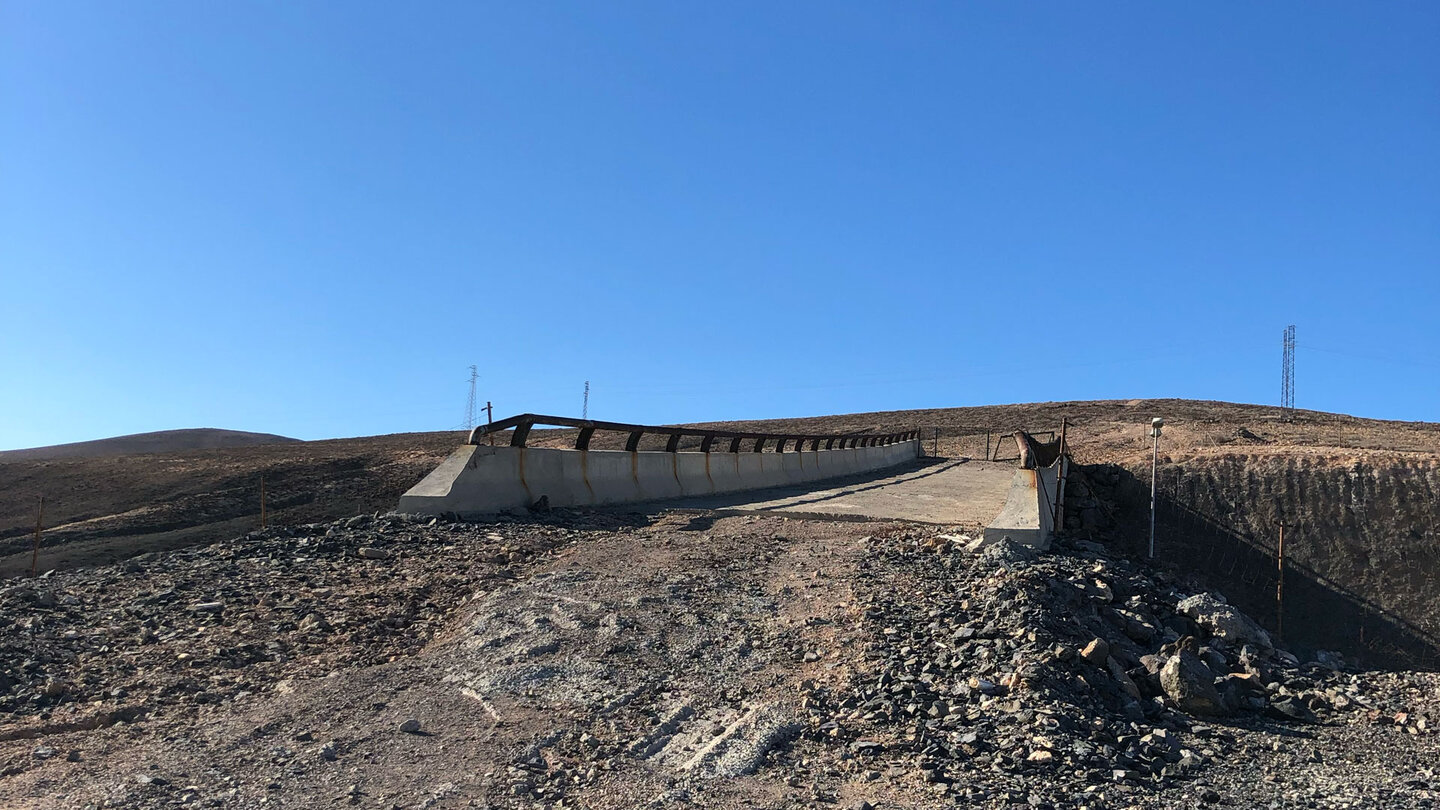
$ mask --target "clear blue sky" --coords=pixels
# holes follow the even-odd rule
[[[1298,324],[1297,405],[1384,418],[1440,421],[1440,3],[696,3],[92,2],[6,0],[0,13],[0,449],[159,429],[212,426],[314,438],[453,428],[463,423],[470,363],[499,416],[528,411],[579,415],[583,381],[592,382],[591,416],[624,421],[676,422],[1045,400],[1168,396],[1276,403],[1283,327]]]

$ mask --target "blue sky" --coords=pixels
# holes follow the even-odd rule
[[[592,381],[591,416],[622,421],[677,422],[1046,400],[1166,396],[1276,403],[1283,327],[1298,325],[1297,405],[1384,418],[1440,421],[1440,3],[1406,3],[311,3],[81,2],[16,0],[0,7],[0,449],[151,430],[211,426],[314,438],[453,428],[463,424],[471,363],[498,415],[529,411],[579,415],[583,382]]]

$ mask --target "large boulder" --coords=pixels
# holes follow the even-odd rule
[[[1165,693],[1180,710],[1193,715],[1221,715],[1227,713],[1227,708],[1215,687],[1213,673],[1196,654],[1187,649],[1179,652],[1170,658],[1160,672],[1160,683]]]
[[[1274,648],[1269,634],[1250,618],[1215,595],[1208,593],[1201,593],[1180,601],[1177,606],[1178,611],[1209,632],[1211,636],[1227,641],[1235,645],[1251,644],[1271,652]]]

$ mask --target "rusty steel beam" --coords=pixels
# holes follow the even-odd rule
[[[595,431],[627,433],[626,451],[637,451],[642,437],[646,434],[667,436],[666,451],[678,452],[681,439],[687,437],[701,438],[701,452],[710,452],[715,439],[730,439],[730,452],[739,452],[743,441],[754,440],[754,452],[762,452],[768,442],[775,442],[776,452],[784,452],[792,442],[796,452],[803,451],[805,443],[809,441],[811,450],[818,450],[823,440],[826,449],[882,446],[913,439],[915,431],[886,434],[859,434],[803,435],[741,431],[729,431],[671,426],[651,426],[532,414],[521,414],[474,428],[469,437],[469,444],[480,444],[485,439],[493,439],[494,434],[507,430],[513,431],[510,441],[511,447],[525,447],[532,428],[537,425],[578,428],[575,449],[588,450]]]

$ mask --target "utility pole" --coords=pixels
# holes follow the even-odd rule
[[[1276,630],[1277,642],[1283,635],[1283,592],[1285,568],[1285,530],[1288,526],[1282,519],[1275,522],[1279,527],[1279,538],[1277,550],[1277,569],[1276,606]]]
[[[584,384],[584,389],[582,409],[582,419],[588,419],[588,401],[590,389],[590,383],[587,379]]]
[[[39,501],[32,553],[32,564],[31,573],[32,577],[36,576],[38,569],[38,551],[40,547],[42,530],[43,518],[44,496],[42,495]]]
[[[1164,423],[1162,418],[1157,417],[1152,419],[1150,434],[1153,440],[1152,457],[1152,470],[1150,512],[1150,525],[1149,558],[1153,560],[1155,553],[1156,498],[1156,484],[1158,461],[1158,442]]]
[[[466,430],[469,431],[473,430],[475,426],[476,408],[476,385],[478,377],[477,365],[471,365],[470,368],[471,373],[469,383],[470,383],[469,394],[466,411]]]
[[[485,408],[487,415],[487,426],[493,423],[493,407],[491,402],[487,400]],[[492,432],[491,434],[487,434],[489,438],[489,443],[492,447],[494,444],[494,437]]]

